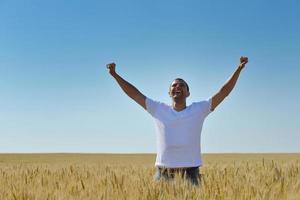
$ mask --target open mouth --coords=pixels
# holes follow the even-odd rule
[[[177,96],[182,94],[182,91],[174,91],[173,94],[173,96]]]

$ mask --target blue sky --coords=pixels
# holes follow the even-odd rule
[[[112,61],[116,62],[119,74],[134,85],[148,97],[167,103],[171,102],[167,94],[170,82],[177,77],[182,77],[189,83],[191,94],[187,104],[208,98],[218,91],[237,66],[241,55],[248,56],[250,61],[241,75],[235,88],[228,98],[206,119],[202,133],[202,149],[203,153],[214,152],[300,152],[299,104],[300,100],[300,66],[300,22],[300,3],[295,0],[281,1],[239,1],[235,0],[223,1],[195,1],[184,0],[147,1],[143,0],[77,1],[0,0],[0,152],[73,152],[152,153],[156,152],[154,123],[150,115],[124,94],[107,72],[105,64]]]

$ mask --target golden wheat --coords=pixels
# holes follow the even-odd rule
[[[158,199],[176,199],[180,200],[187,199],[272,199],[300,199],[300,162],[299,155],[230,155],[204,155],[205,165],[201,169],[202,181],[200,186],[193,186],[178,177],[172,182],[156,182],[152,179],[155,172],[153,165],[154,155],[86,155],[69,154],[41,155],[0,155],[0,199],[96,199],[135,199],[139,200],[147,199],[151,200]]]

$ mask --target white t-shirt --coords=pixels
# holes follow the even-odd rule
[[[168,105],[151,99],[147,97],[146,100],[146,106],[147,110],[155,120],[157,137],[157,154],[155,166],[160,166],[172,168],[187,167],[196,167],[202,165],[201,152],[201,131],[204,120],[211,112],[211,104],[212,100],[211,98],[205,101],[197,102],[191,104],[183,110],[178,112]]]

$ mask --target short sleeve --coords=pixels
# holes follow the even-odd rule
[[[201,114],[204,118],[208,116],[213,110],[212,109],[212,98],[209,98],[209,99],[194,103],[197,108],[198,112],[202,113]]]
[[[156,116],[155,115],[160,104],[160,102],[156,101],[153,100],[147,97],[146,98],[146,109],[152,116]]]
[[[212,111],[213,113],[212,104],[212,97],[210,97],[210,98],[206,100],[207,104],[207,115],[211,113]]]

